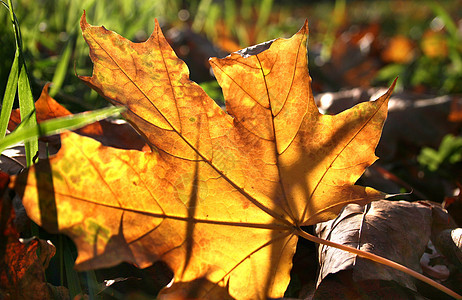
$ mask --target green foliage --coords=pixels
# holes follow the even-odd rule
[[[10,20],[13,26],[16,47],[16,51],[10,71],[2,103],[0,117],[0,153],[10,146],[21,142],[25,142],[27,166],[31,165],[35,156],[38,151],[38,137],[55,134],[67,129],[76,129],[99,120],[118,113],[123,109],[113,107],[91,112],[50,120],[37,124],[34,102],[31,87],[23,53],[23,43],[18,21],[15,14],[11,0],[8,3],[2,2],[9,12]],[[14,101],[18,96],[21,116],[21,123],[15,131],[5,137],[7,127]],[[69,62],[69,56],[65,54],[61,57],[66,61],[58,64],[57,72],[58,82],[62,82],[63,73],[66,68],[61,66]]]
[[[452,165],[462,161],[462,137],[455,136],[451,135],[446,135],[443,139],[440,145],[438,150],[433,149],[427,147],[423,148],[418,158],[418,162],[424,167],[433,172],[434,172],[445,166]]]
[[[0,138],[3,138],[6,134],[6,132],[11,112],[16,94],[17,86],[18,82],[19,52],[16,52],[11,68],[8,78],[7,84],[1,107],[0,122]]]

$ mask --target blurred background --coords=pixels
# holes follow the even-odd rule
[[[239,49],[279,37],[291,37],[308,18],[310,28],[309,49],[310,70],[315,92],[337,91],[343,88],[388,85],[396,76],[400,76],[399,87],[415,91],[436,94],[461,93],[462,89],[462,46],[460,42],[462,29],[462,1],[351,1],[341,0],[331,1],[231,0],[158,0],[146,1],[126,0],[122,1],[106,0],[19,0],[13,2],[21,28],[26,58],[32,79],[34,93],[37,97],[46,81],[55,83],[51,93],[58,101],[74,111],[93,109],[107,105],[98,95],[79,82],[74,74],[91,75],[91,65],[88,55],[88,49],[81,35],[78,23],[84,9],[89,23],[110,29],[133,41],[141,42],[148,38],[154,27],[154,18],[158,18],[163,30],[179,57],[186,61],[191,71],[191,79],[202,84],[215,100],[223,101],[219,88],[210,74],[207,59],[211,56],[224,56]],[[3,94],[6,81],[14,54],[14,38],[8,17],[8,9],[0,9],[0,45],[0,93]]]

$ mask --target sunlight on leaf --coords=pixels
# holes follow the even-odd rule
[[[145,138],[153,151],[149,153],[105,147],[91,139],[72,133],[62,134],[62,148],[54,158],[35,167],[15,179],[16,190],[20,193],[29,216],[48,230],[67,234],[75,241],[79,254],[75,265],[80,269],[103,268],[128,260],[143,269],[158,260],[166,261],[175,274],[175,283],[180,284],[202,279],[207,283],[198,295],[203,298],[212,297],[215,289],[226,289],[232,297],[240,299],[261,299],[282,297],[287,287],[300,226],[309,225],[335,217],[342,207],[349,203],[364,204],[384,197],[380,191],[353,185],[366,168],[376,160],[374,153],[387,113],[387,102],[393,87],[377,101],[362,103],[338,115],[328,116],[320,114],[314,102],[307,65],[307,22],[291,39],[280,39],[219,59],[209,60],[226,99],[226,113],[195,83],[189,80],[188,68],[175,54],[166,41],[157,22],[153,34],[145,43],[133,43],[105,28],[88,25],[83,14],[81,21],[82,34],[90,47],[90,55],[94,65],[92,77],[80,76],[82,80],[115,105],[127,107],[123,115]],[[53,181],[38,180],[48,167]],[[47,210],[42,203],[56,203],[56,210]]]

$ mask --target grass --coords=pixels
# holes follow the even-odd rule
[[[13,6],[11,0],[8,3],[2,2],[9,12],[10,20],[13,26],[13,30],[15,39],[15,54],[9,74],[2,102],[0,117],[0,153],[9,147],[24,141],[26,152],[26,162],[28,167],[33,164],[38,151],[38,138],[42,136],[51,135],[67,130],[76,129],[99,120],[119,113],[123,109],[113,107],[56,119],[46,121],[40,124],[37,123],[34,102],[26,64],[23,52],[23,43],[18,20],[15,15]],[[21,117],[21,123],[14,132],[6,136],[6,131],[16,95],[19,100],[19,106]],[[69,60],[69,56],[65,53],[62,57],[63,59],[58,64],[56,76],[62,82],[63,73],[66,68],[62,66]],[[68,50],[66,45],[65,52]]]
[[[272,0],[242,0],[238,6],[235,1],[193,0],[189,1],[171,0],[144,1],[80,0],[35,1],[27,0],[13,2],[9,0],[6,6],[14,9],[0,9],[0,24],[13,24],[13,28],[0,25],[0,56],[0,93],[3,97],[0,118],[0,150],[20,141],[26,141],[28,165],[32,164],[36,149],[37,137],[58,132],[66,128],[73,128],[118,112],[117,108],[111,108],[69,118],[50,121],[38,125],[35,120],[33,98],[37,99],[43,85],[51,80],[54,84],[49,93],[73,112],[97,109],[106,106],[106,101],[84,85],[76,78],[75,73],[83,75],[91,74],[91,64],[88,57],[88,49],[80,35],[79,18],[85,8],[88,20],[93,24],[100,24],[134,41],[142,41],[148,38],[154,26],[154,17],[158,18],[164,29],[175,28],[185,29],[190,28],[195,32],[203,34],[216,45],[225,45],[225,36],[237,47],[244,47],[296,32],[306,18],[310,18],[310,45],[313,53],[319,52],[323,59],[328,60],[331,54],[333,42],[344,27],[353,23],[365,24],[381,19],[384,37],[400,33],[410,36],[413,40],[418,41],[434,19],[438,18],[443,21],[447,29],[444,36],[449,44],[449,56],[436,62],[421,55],[408,64],[394,65],[382,72],[381,82],[395,78],[397,71],[406,75],[401,77],[402,85],[432,84],[431,79],[440,78],[435,88],[444,93],[458,91],[462,70],[460,42],[454,18],[460,18],[462,14],[457,8],[457,4],[444,3],[424,5],[412,2],[398,9],[392,5],[403,5],[397,2],[373,1],[366,3],[342,0],[322,2],[316,5],[305,5],[300,1],[282,5]],[[98,283],[94,272],[88,272],[86,282],[72,269],[75,252],[67,241],[57,238],[58,251],[57,255],[61,284],[67,284],[73,297],[83,292],[83,286],[90,287],[89,294],[96,294]],[[20,106],[24,122],[15,132],[4,138],[11,109]],[[207,82],[202,85],[218,99],[220,91],[215,82]],[[311,63],[310,68],[315,69],[315,64]],[[180,17],[179,11],[186,13]]]
[[[2,1],[3,4],[7,7],[14,34],[15,42],[15,54],[8,79],[7,86],[2,103],[2,110],[0,114],[0,138],[4,138],[12,106],[17,92],[21,114],[22,128],[27,129],[38,125],[35,114],[34,100],[32,94],[26,65],[23,54],[22,40],[21,33],[11,0],[8,0],[8,4]],[[38,140],[36,136],[25,141],[25,146],[26,162],[27,166],[32,165],[38,153]]]
[[[4,94],[2,101],[0,116],[0,154],[9,147],[17,144],[23,142],[25,147],[26,161],[27,166],[31,166],[35,162],[38,155],[38,137],[55,134],[67,130],[76,129],[104,118],[120,113],[125,108],[110,107],[98,110],[45,121],[39,124],[37,122],[33,96],[23,52],[23,43],[18,20],[15,15],[13,6],[11,0],[7,3],[1,2],[7,8],[13,28],[15,43],[15,55],[10,69]],[[59,247],[57,256],[60,260],[59,267],[61,276],[62,286],[66,277],[71,296],[74,297],[79,294],[84,294],[80,286],[77,273],[73,269],[75,257],[69,250],[71,246],[69,242],[65,243],[61,242]],[[6,135],[7,128],[14,101],[17,97],[19,100],[19,106],[21,117],[21,122],[11,134]],[[58,80],[61,80],[66,68],[62,66],[69,61],[69,57],[64,54],[56,72]],[[92,287],[97,286],[97,282],[95,278],[94,272],[87,272],[88,281],[87,286]],[[37,225],[31,224],[31,232],[39,236]],[[95,288],[89,288],[93,292]],[[57,237],[60,242],[62,238]]]
[[[32,126],[25,126],[24,122],[21,123],[15,131],[0,140],[2,142],[0,146],[0,153],[9,147],[17,144],[21,142],[27,142],[38,139],[39,137],[52,135],[60,133],[66,130],[72,130],[77,129],[94,122],[111,116],[117,115],[126,108],[123,107],[110,107],[88,112],[85,112],[69,116],[48,120]]]

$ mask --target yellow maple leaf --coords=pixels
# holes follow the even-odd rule
[[[366,168],[376,160],[375,151],[387,113],[387,102],[392,89],[375,101],[362,103],[335,116],[320,115],[314,102],[307,65],[307,23],[291,39],[278,39],[231,55],[223,59],[211,59],[211,64],[224,93],[227,109],[226,113],[195,83],[190,81],[187,66],[177,58],[162,34],[158,23],[151,37],[144,43],[133,43],[103,27],[90,26],[83,15],[81,21],[82,34],[90,47],[90,55],[94,64],[93,76],[80,78],[115,105],[127,106],[124,116],[145,138],[153,150],[149,153],[105,147],[93,140],[73,133],[62,134],[62,149],[48,162],[40,163],[16,179],[16,190],[20,192],[28,214],[33,220],[48,230],[67,234],[75,241],[79,254],[75,265],[80,269],[108,267],[123,261],[132,262],[143,269],[159,259],[165,261],[173,271],[175,283],[185,283],[204,278],[210,283],[201,292],[200,297],[212,297],[214,287],[226,289],[232,297],[240,299],[261,299],[282,297],[289,283],[292,261],[301,227],[333,218],[348,203],[364,204],[384,197],[382,192],[354,185]]]

